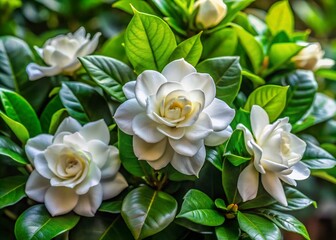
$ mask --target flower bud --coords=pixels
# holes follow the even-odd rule
[[[225,3],[221,0],[199,0],[195,3],[194,8],[197,12],[195,22],[196,22],[196,26],[203,29],[207,29],[215,26],[221,22],[226,15],[227,11],[227,7]]]

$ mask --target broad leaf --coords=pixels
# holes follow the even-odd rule
[[[0,179],[0,209],[14,204],[26,196],[25,191],[25,185],[27,180],[27,176],[11,176],[13,177],[9,177]]]
[[[237,203],[241,201],[241,199],[237,189],[237,182],[239,175],[243,169],[245,165],[245,164],[240,165],[237,167],[233,166],[227,158],[224,158],[224,160],[222,169],[222,186],[226,196],[228,204],[229,203]]]
[[[168,64],[169,58],[176,47],[175,37],[169,26],[160,18],[153,15],[146,14],[135,11],[133,17],[126,30],[125,37],[125,47],[126,53],[136,72],[139,74],[145,70],[155,70],[160,71]]]
[[[220,145],[215,148],[206,148],[206,160],[207,160],[213,164],[218,170],[222,171],[223,159],[224,150],[224,146]]]
[[[224,101],[228,104],[231,104],[236,97],[240,88],[241,82],[241,68],[239,62],[239,57],[219,57],[217,58],[207,59],[196,66],[197,71],[203,73],[209,73],[214,80],[216,84],[216,97]]]
[[[29,138],[29,133],[25,126],[18,122],[10,118],[5,114],[1,111],[0,112],[0,116],[3,120],[13,132],[18,139],[24,144]]]
[[[20,166],[27,164],[28,162],[26,158],[23,150],[15,143],[9,138],[8,138],[4,136],[0,136],[0,155],[2,156],[0,161],[10,165],[15,165],[17,166],[22,165]]]
[[[200,191],[195,189],[191,189],[185,194],[180,213],[177,216],[177,218],[185,218],[191,221],[202,225],[209,226],[219,226],[223,224],[225,219],[223,215],[217,210],[211,198],[204,193]]]
[[[142,0],[120,0],[112,4],[113,8],[117,8],[122,10],[130,14],[133,14],[133,10],[131,6],[132,6],[137,10],[141,12],[151,14],[155,14],[154,10],[152,8],[146,1]]]
[[[203,49],[200,37],[202,35],[198,34],[180,43],[173,52],[171,56],[170,57],[170,61],[171,61],[182,58],[194,66],[197,64],[200,58],[202,53],[202,49]]]
[[[51,239],[73,228],[78,222],[80,217],[74,213],[70,213],[62,216],[52,217],[48,212],[44,205],[40,204],[31,207],[22,213],[17,220],[15,226],[15,235],[18,240],[38,240]]]
[[[261,210],[257,210],[261,213],[261,215],[267,218],[273,222],[279,227],[287,231],[298,233],[298,234],[302,235],[305,239],[309,240],[310,238],[305,226],[297,219],[294,216],[270,209],[259,209]]]
[[[245,142],[244,135],[243,131],[239,129],[235,129],[226,144],[226,147],[224,152],[224,156],[230,161],[232,165],[237,166],[238,166],[250,160],[251,158],[250,154],[247,151],[245,146]]]
[[[324,169],[333,168],[336,164],[336,160],[332,155],[322,148],[319,147],[309,141],[306,141],[307,146],[301,161],[311,169]]]
[[[245,110],[250,111],[253,105],[258,105],[264,109],[267,113],[271,122],[272,122],[277,119],[283,110],[286,104],[286,96],[288,88],[289,87],[284,87],[272,85],[266,85],[261,87],[260,87],[255,90],[250,94],[244,107]]]
[[[102,212],[115,213],[119,213],[121,212],[122,202],[121,200],[116,200],[118,201],[107,201],[102,203],[98,210]]]
[[[142,186],[133,190],[127,195],[123,201],[121,214],[127,225],[131,231],[135,239],[142,239],[149,236],[153,235],[159,232],[165,228],[174,220],[177,209],[177,203],[175,199],[167,193],[160,191],[154,190],[146,186]]]
[[[63,108],[64,108],[60,99],[59,95],[57,95],[53,98],[52,98],[44,109],[40,117],[41,126],[44,133],[45,132],[49,132],[50,126],[52,119],[53,115],[58,111]]]
[[[239,225],[241,230],[248,234],[252,239],[257,240],[276,240],[281,239],[281,233],[279,229],[275,224],[270,221],[269,220],[257,215],[249,213],[243,213],[239,211],[237,217]]]
[[[238,240],[240,235],[240,230],[238,225],[236,221],[228,221],[223,225],[215,228],[215,233],[216,235],[218,240]]]
[[[294,28],[294,17],[292,11],[288,2],[288,0],[284,0],[282,1],[276,2],[269,10],[266,16],[266,22],[273,35],[281,31],[285,31],[289,34],[293,32]]]
[[[107,93],[113,98],[121,102],[125,101],[126,99],[122,90],[122,86],[127,82],[135,79],[136,77],[131,68],[122,62],[118,60],[111,58],[103,56],[87,56],[79,59],[82,64],[92,79]]]

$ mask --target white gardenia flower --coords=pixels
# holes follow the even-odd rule
[[[133,146],[135,154],[140,160],[145,160],[155,169],[160,169],[171,163],[174,168],[180,172],[189,175],[198,175],[205,160],[205,144],[211,146],[218,145],[224,142],[230,135],[232,131],[229,125],[233,118],[235,112],[224,102],[215,98],[216,90],[213,79],[209,74],[197,73],[196,69],[182,58],[168,64],[161,73],[148,69],[138,76],[137,80],[129,82],[122,88],[128,100],[117,109],[114,117],[117,124],[122,131],[133,136]]]
[[[75,118],[67,117],[59,126],[54,136],[47,134],[41,134],[33,138],[28,140],[25,148],[28,158],[35,167],[27,182],[25,191],[28,197],[38,202],[44,202],[47,209],[52,216],[62,215],[71,211],[83,216],[93,216],[103,200],[114,197],[127,187],[128,185],[124,177],[118,172],[120,165],[119,152],[116,147],[108,145],[110,138],[108,127],[103,120],[92,122],[87,124],[82,127]]]
[[[90,41],[90,34],[86,34],[84,27],[80,27],[74,34],[70,33],[66,35],[59,35],[55,37],[50,39],[44,44],[43,49],[36,46],[34,47],[37,52],[44,61],[48,66],[41,66],[34,63],[29,64],[26,69],[30,80],[36,80],[46,76],[52,76],[57,75],[62,73],[67,75],[71,75],[71,74],[80,68],[81,64],[77,58],[85,56],[92,53],[96,49],[98,44],[99,38],[101,34],[100,32],[96,33]]]
[[[310,176],[310,170],[300,161],[306,148],[306,143],[295,135],[290,133],[291,127],[287,117],[278,120],[272,124],[270,124],[268,115],[264,109],[259,106],[255,105],[252,108],[250,117],[252,130],[252,134],[247,128],[241,124],[236,127],[244,131],[245,144],[248,151],[253,156],[253,160],[241,173],[238,179],[238,190],[244,202],[250,200],[256,197],[258,189],[259,179],[259,172],[261,175],[261,179],[264,189],[275,199],[283,205],[287,206],[287,202],[281,180],[288,184],[296,186],[295,180],[303,180]]]
[[[315,71],[322,68],[331,68],[335,63],[334,59],[324,58],[323,57],[325,53],[322,49],[320,43],[316,42],[317,43],[312,43],[308,45],[300,51],[297,55],[292,58],[292,60],[298,69],[303,69]]]
[[[195,21],[196,25],[203,29],[207,29],[215,26],[221,22],[223,20],[227,13],[227,7],[223,0],[199,0],[195,3],[194,8],[197,12]]]

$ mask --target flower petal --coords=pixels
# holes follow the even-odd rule
[[[95,140],[93,139],[98,139],[105,143],[106,144],[108,144],[110,140],[110,137],[109,130],[105,122],[101,118],[101,120],[90,122],[84,125],[82,129],[80,129],[79,133],[84,137],[86,141]]]
[[[35,156],[39,154],[45,150],[48,146],[52,144],[52,142],[53,136],[48,134],[41,134],[37,136],[28,140],[25,146],[25,151],[27,156],[31,163],[35,162],[34,161]]]
[[[194,140],[203,139],[210,135],[209,134],[213,132],[212,129],[212,123],[210,117],[206,114],[201,113],[195,123],[189,127],[185,128],[186,130],[185,136],[187,139]]]
[[[259,174],[255,169],[253,164],[252,162],[247,166],[245,167],[238,177],[237,188],[244,202],[250,200],[254,199],[257,195],[259,182]]]
[[[164,125],[158,125],[157,128],[157,130],[166,136],[173,139],[177,140],[183,137],[185,133],[185,128],[181,128],[171,127]]]
[[[99,140],[92,140],[87,143],[87,148],[92,158],[91,160],[100,168],[105,165],[107,161],[111,161],[110,156],[110,146],[109,146],[101,141]]]
[[[284,192],[283,187],[280,180],[276,174],[271,172],[266,172],[266,174],[262,174],[261,177],[262,184],[266,191],[275,199],[283,205],[285,206],[289,205],[287,203],[286,197]]]
[[[59,126],[55,134],[55,138],[59,133],[63,132],[67,132],[74,133],[80,130],[82,127],[79,122],[75,119],[71,117],[66,117]]]
[[[232,132],[233,132],[231,127],[229,125],[227,128],[221,131],[214,131],[209,134],[210,135],[205,138],[205,145],[210,146],[215,146],[219,145],[223,143],[231,136]]]
[[[317,63],[314,68],[314,70],[321,69],[327,69],[332,67],[335,63],[336,62],[332,59],[328,58],[323,58],[325,59],[320,59]]]
[[[146,107],[146,100],[148,96],[155,95],[157,92],[160,86],[166,82],[167,82],[166,78],[160,73],[156,71],[150,70],[146,70],[138,76],[135,88],[135,95],[138,102],[142,107]]]
[[[290,168],[290,169],[294,171],[290,174],[286,176],[288,177],[297,180],[303,180],[308,178],[310,174],[310,171],[305,164],[301,162],[297,162],[295,165]]]
[[[35,80],[39,79],[43,77],[47,77],[56,75],[61,73],[62,71],[62,69],[60,67],[56,66],[47,67],[45,66],[41,66],[34,63],[31,63],[27,65],[26,69],[27,75],[28,73],[29,80]]]
[[[261,163],[264,169],[267,171],[277,172],[277,173],[282,171],[288,169],[288,166],[276,162],[271,159],[270,160],[262,158],[261,161]],[[276,155],[275,153],[274,155]]]
[[[261,166],[261,162],[263,151],[254,141],[255,140],[251,140],[250,143],[252,148],[253,154],[253,159],[254,165],[257,171],[263,174],[265,174],[265,171],[262,165]]]
[[[152,161],[147,161],[147,162],[153,169],[158,170],[159,170],[167,166],[171,161],[175,152],[174,153],[173,149],[169,146],[168,145],[164,153],[159,159]]]
[[[25,191],[28,197],[38,202],[44,202],[44,200],[45,194],[48,189],[50,186],[50,180],[43,177],[35,170],[30,174],[25,187]]]
[[[198,153],[202,146],[204,146],[204,141],[203,139],[195,140],[190,140],[185,137],[182,138],[177,140],[170,138],[169,137],[169,142],[174,151],[181,155],[188,157],[191,157]]]
[[[136,116],[132,122],[132,127],[134,134],[143,140],[149,143],[156,143],[162,140],[165,136],[161,132],[157,130],[158,124],[158,123],[149,118],[145,113],[141,113]]]
[[[121,104],[117,109],[115,113],[114,118],[119,128],[124,132],[129,135],[134,135],[134,133],[132,129],[132,122],[136,115],[137,115],[142,112],[144,112],[144,110],[138,103],[136,99],[130,99]]]
[[[64,187],[50,187],[47,191],[45,195],[45,205],[50,214],[54,217],[55,216],[62,215],[67,213],[74,209],[74,208],[77,204],[78,200],[78,196],[73,189]]]
[[[194,156],[190,157],[184,156],[177,153],[175,153],[171,161],[171,165],[178,171],[184,174],[189,175],[193,175],[198,176],[199,173],[205,161],[205,157],[206,153],[205,148],[203,145],[199,150]]]
[[[122,88],[123,91],[127,99],[130,99],[135,98],[135,89],[136,81],[129,81],[131,82],[127,82]]]
[[[257,105],[253,105],[251,109],[251,112],[250,117],[252,130],[255,137],[258,141],[260,139],[264,129],[269,123],[269,118],[267,113],[264,109]]]
[[[85,179],[79,184],[75,187],[76,191],[76,193],[80,195],[85,194],[88,192],[91,187],[98,185],[101,179],[101,172],[99,168],[93,163],[92,162],[89,166],[89,170],[87,174]]]
[[[115,177],[113,178],[106,179],[102,181],[101,182],[102,187],[103,191],[103,200],[104,200],[112,198],[116,196],[124,190],[124,189],[128,187],[128,184],[126,180],[122,174],[121,173],[117,173]]]
[[[97,32],[88,43],[79,48],[76,53],[75,56],[80,57],[85,56],[92,53],[97,48],[99,41],[99,39],[102,34],[99,32]]]
[[[244,126],[243,124],[239,123],[236,128],[237,129],[239,129],[243,131],[244,135],[245,146],[250,155],[253,155],[252,144],[251,146],[251,141],[254,141],[252,134],[249,129]]]
[[[175,60],[166,65],[162,72],[162,73],[166,78],[169,82],[181,82],[182,79],[186,76],[192,73],[196,73],[196,69],[182,58],[182,59]]]
[[[41,154],[36,155],[34,159],[34,165],[37,172],[44,177],[48,179],[51,179],[54,175],[50,170],[48,164],[48,163],[45,157],[44,153],[39,153]]]
[[[117,173],[120,167],[121,163],[119,155],[119,150],[114,146],[109,146],[109,152],[108,161],[105,162],[105,165],[102,166],[100,170],[101,170],[101,178],[103,179],[111,177],[114,177]]]
[[[140,160],[152,161],[157,160],[164,154],[166,148],[167,142],[167,138],[165,138],[159,142],[155,143],[148,143],[144,141],[140,138],[136,136],[133,136],[133,149],[135,154],[138,158]]]
[[[74,209],[73,209],[76,214],[83,216],[89,217],[93,217],[101,204],[103,199],[103,187],[99,184],[91,188],[86,194],[80,195],[78,199],[78,202]]]

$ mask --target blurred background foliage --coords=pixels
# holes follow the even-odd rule
[[[99,30],[103,35],[100,40],[99,52],[112,57],[116,54],[104,50],[110,41],[122,41],[122,35],[118,35],[124,30],[131,18],[131,15],[112,7],[116,0],[78,0],[74,1],[64,0],[0,0],[0,36],[9,35],[16,36],[27,42],[31,47],[35,45],[40,46],[49,38],[58,34],[76,30],[83,25],[92,35]],[[328,177],[324,175],[310,179],[299,183],[299,188],[311,198],[317,201],[318,209],[309,208],[296,214],[305,223],[313,240],[331,239],[336,236],[336,187],[336,168],[330,170]],[[295,14],[295,29],[310,32],[309,42],[320,42],[325,52],[325,57],[336,59],[336,0],[290,0],[289,2]],[[318,140],[322,147],[336,157],[336,118],[307,129],[306,134]],[[329,72],[317,71],[316,75],[320,91],[334,99],[336,98],[336,85],[335,76],[328,76]],[[245,11],[262,18],[275,0],[256,0]],[[286,239],[302,239],[297,235],[286,235]],[[336,70],[335,65],[332,69]],[[323,180],[328,178],[329,181]],[[120,59],[126,61],[128,59]]]

